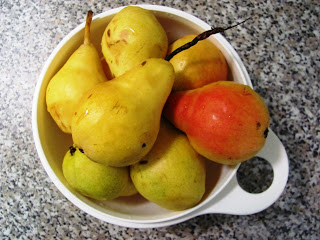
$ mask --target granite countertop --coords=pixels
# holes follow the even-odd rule
[[[188,1],[184,0],[172,1],[88,1],[37,1],[33,0],[11,1],[0,1],[0,27],[1,31],[0,44],[1,81],[0,104],[0,181],[0,239],[102,239],[106,238],[123,239],[320,239],[320,214],[319,210],[320,182],[320,116],[319,112],[320,106],[320,53],[319,40],[320,32],[319,21],[320,5],[318,1],[203,1]],[[33,141],[31,118],[33,96],[38,77],[45,61],[64,36],[79,24],[83,22],[86,11],[90,9],[98,13],[129,3],[134,4],[145,3],[163,5],[179,9],[196,16],[213,26],[226,26],[255,14],[252,20],[223,34],[239,54],[251,78],[254,88],[264,99],[269,109],[271,118],[271,127],[285,146],[290,162],[290,169],[288,183],[280,198],[270,207],[258,214],[241,216],[217,214],[209,214],[197,217],[176,225],[154,229],[130,229],[103,222],[83,212],[66,199],[53,184],[42,166]]]

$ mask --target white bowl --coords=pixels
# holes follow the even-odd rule
[[[272,165],[274,176],[272,184],[265,192],[258,194],[251,194],[243,190],[239,185],[236,178],[236,172],[239,166],[222,166],[220,175],[213,189],[205,194],[209,195],[196,206],[190,209],[182,211],[170,211],[162,208],[138,196],[126,198],[121,198],[110,201],[97,201],[84,197],[69,186],[62,173],[62,162],[64,154],[72,144],[71,135],[64,134],[57,126],[46,109],[45,94],[47,85],[51,78],[61,67],[75,50],[79,47],[83,40],[84,22],[66,36],[53,51],[43,68],[36,87],[33,103],[33,112],[32,119],[34,139],[41,162],[48,175],[58,189],[74,204],[87,213],[104,221],[123,226],[145,228],[166,226],[178,223],[202,214],[213,213],[238,214],[250,214],[258,212],[270,206],[281,194],[286,184],[288,175],[288,161],[286,153],[281,143],[271,130],[265,146],[257,156],[264,158]],[[181,11],[163,6],[151,5],[139,5],[139,6],[153,11],[155,15],[166,30],[170,42],[186,34],[198,34],[211,28],[208,24],[193,16]],[[232,80],[252,86],[249,76],[241,60],[236,52],[221,34],[217,34],[208,38],[217,45],[225,56],[229,66]],[[92,22],[91,29],[92,41],[101,53],[100,41],[105,28],[114,15],[123,8],[117,8],[105,12],[94,17]]]

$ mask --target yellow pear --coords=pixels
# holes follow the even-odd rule
[[[141,63],[149,58],[163,58],[166,56],[168,45],[168,41],[166,33],[162,26],[151,11],[137,6],[127,6],[115,15],[106,28],[103,35],[101,43],[103,54],[107,62],[114,77],[120,76],[134,66]]]
[[[186,136],[163,119],[161,125],[157,140],[149,153],[140,161],[130,167],[130,174],[133,182],[139,193],[147,199],[165,208],[173,210],[183,210],[195,206],[201,199],[205,192],[206,170],[205,163],[205,159],[192,148]]]
[[[100,60],[99,54],[90,39],[90,26],[92,18],[92,13],[90,10],[87,16],[84,34],[84,42],[71,56],[64,65],[54,76],[50,81],[47,87],[46,98],[47,109],[61,130],[66,133],[71,133],[71,120],[77,105],[84,92],[85,92],[95,85],[99,83],[107,80],[104,74]]]
[[[213,82],[224,80],[227,80],[228,70],[228,66],[225,58],[221,51],[216,47],[213,43],[206,39],[198,42],[193,46],[188,49],[181,52],[177,54],[170,60],[175,70],[175,82],[173,88],[174,91],[188,90],[198,88]],[[168,54],[185,44],[192,41],[197,35],[187,35],[172,43],[169,47]]]
[[[94,161],[116,167],[128,166],[138,161],[150,151],[156,139],[159,129],[161,115],[163,107],[171,91],[174,80],[174,71],[172,66],[169,62],[159,58],[149,59],[120,76],[111,80],[97,85],[84,94],[81,100],[72,120],[72,134],[73,140],[77,147],[83,149],[86,155]]]
[[[129,178],[129,171],[127,167],[119,168],[111,167],[91,161],[79,148],[71,147],[69,151],[65,155],[62,166],[64,176],[69,184],[77,191],[83,195],[97,200],[110,200],[118,197],[125,187],[127,186]]]

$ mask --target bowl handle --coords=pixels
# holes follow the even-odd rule
[[[289,161],[284,146],[272,130],[269,128],[269,133],[264,147],[256,156],[260,157],[268,161],[271,165],[273,169],[273,181],[268,189],[261,193],[249,193],[242,189],[238,183],[236,173],[224,190],[220,193],[206,205],[201,208],[197,215],[212,213],[243,215],[252,214],[259,212],[267,208],[277,200],[283,191],[287,182],[289,169]]]

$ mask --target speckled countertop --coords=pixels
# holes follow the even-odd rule
[[[318,1],[182,1],[36,1],[32,0],[12,1],[0,1],[0,75],[1,79],[0,104],[0,239],[131,239],[320,239],[320,159],[319,155],[320,133],[320,96],[320,49],[319,45],[320,29],[319,25],[320,5]],[[239,216],[215,214],[200,216],[173,226],[155,229],[132,229],[121,227],[103,222],[81,211],[64,197],[53,184],[41,164],[36,151],[32,135],[31,112],[33,96],[38,77],[45,61],[56,46],[68,32],[84,21],[85,12],[91,8],[96,14],[121,5],[143,3],[166,5],[193,14],[213,26],[225,26],[256,13],[255,19],[223,34],[239,54],[247,68],[255,89],[264,99],[269,109],[272,121],[270,126],[286,147],[290,162],[290,172],[287,185],[282,195],[271,207],[257,214],[246,216]]]

